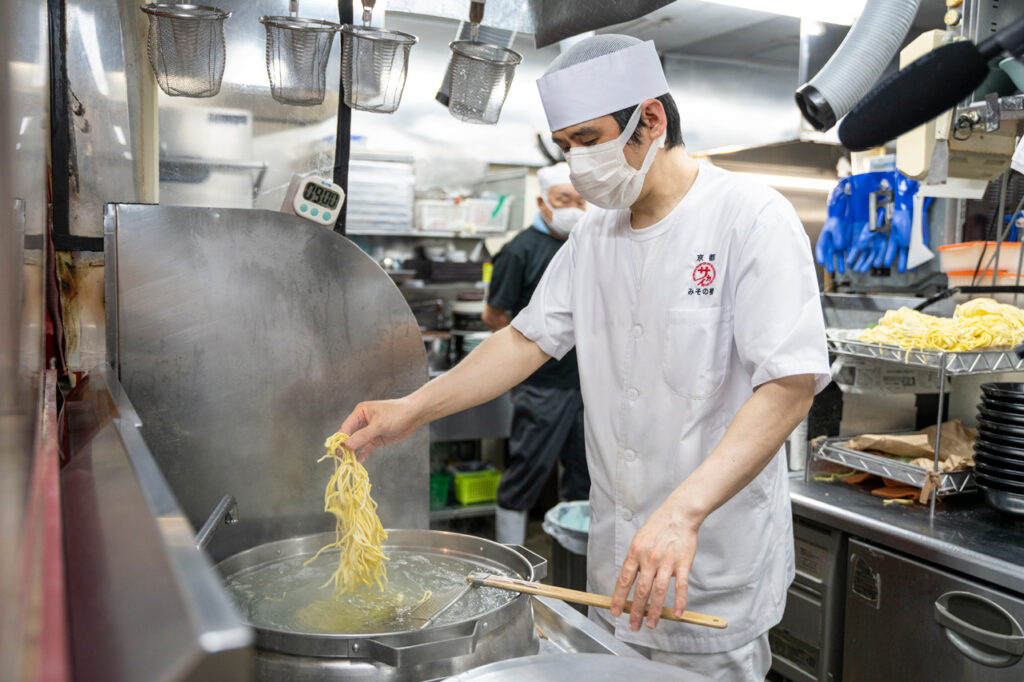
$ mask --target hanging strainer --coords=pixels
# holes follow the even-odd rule
[[[418,39],[411,34],[366,26],[345,25],[341,28],[343,35],[342,77],[345,104],[354,109],[382,113],[393,113],[399,105],[406,80],[409,54],[412,46]]]
[[[493,124],[497,122],[513,78],[515,68],[522,60],[522,56],[513,50],[490,44],[471,41],[457,41],[450,44],[452,53],[450,90],[448,108],[452,115],[461,120],[472,123]]]
[[[318,105],[323,102],[326,90],[326,68],[330,55],[335,33],[342,27],[337,24],[325,21],[286,16],[265,16],[258,19],[266,28],[266,60],[273,98],[281,103],[304,106]]]
[[[148,4],[139,8],[149,16],[148,45],[149,61],[156,75],[158,85],[168,96],[211,97],[219,93],[225,65],[225,49],[223,23],[232,13],[217,8],[184,4]]]

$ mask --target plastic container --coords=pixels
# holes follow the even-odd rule
[[[453,231],[462,232],[467,230],[469,224],[467,210],[465,203],[451,200],[418,200],[415,206],[416,221],[415,225],[417,229],[424,231]]]
[[[435,510],[443,508],[447,506],[451,489],[452,479],[452,474],[446,471],[434,471],[430,472],[429,505],[430,510]]]
[[[498,487],[503,473],[497,470],[489,469],[483,471],[471,472],[458,472],[454,474],[455,497],[459,503],[465,505],[496,501]]]
[[[992,285],[993,270],[989,269],[975,280],[974,276],[976,271],[972,270],[959,271],[947,273],[948,284],[949,288],[975,285],[980,286],[987,286]],[[1017,274],[1000,268],[995,284],[999,286],[1017,286]],[[1013,293],[998,293],[996,294],[982,294],[1003,303],[1024,305],[1024,295],[1018,294],[1016,304]],[[967,300],[974,297],[964,295],[962,300]],[[1022,277],[1020,285],[1024,285],[1024,277]]]
[[[940,270],[945,273],[968,271],[974,271],[980,266],[993,266],[995,261],[989,262],[994,256],[996,247],[996,241],[976,241],[943,245],[938,247],[940,258]],[[998,270],[1016,274],[1021,242],[1003,242],[1000,248]],[[979,258],[983,259],[979,265]]]
[[[510,201],[506,195],[500,196],[468,199],[464,203],[467,213],[468,231],[476,233],[502,233],[506,231],[508,226]]]

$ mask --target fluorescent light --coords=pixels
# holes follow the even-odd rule
[[[765,0],[703,0],[711,3],[776,14],[842,25],[852,25],[863,11],[866,0],[773,0],[769,2]]]
[[[21,120],[18,135],[20,136],[24,135],[26,131],[31,120],[31,118],[27,116],[23,116]]]
[[[818,177],[796,176],[747,172],[736,172],[736,174],[768,185],[777,189],[786,189],[829,193],[836,185],[838,180]]]
[[[121,127],[117,125],[112,125],[113,131],[117,140],[121,146],[126,146],[126,138],[123,131]]]

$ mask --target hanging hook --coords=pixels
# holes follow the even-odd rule
[[[364,26],[369,26],[371,23],[372,11],[375,5],[376,0],[362,0],[363,11],[362,20]]]
[[[299,11],[299,0],[289,0],[289,14],[293,17],[298,17]]]

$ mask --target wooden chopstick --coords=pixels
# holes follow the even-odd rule
[[[610,609],[612,601],[611,597],[592,593],[500,576],[482,573],[476,573],[467,577],[467,581],[477,585],[483,585],[513,591],[555,598],[570,602],[606,609]],[[727,621],[723,618],[685,610],[681,617],[676,618],[671,607],[664,607],[660,610],[662,619],[721,629],[727,628]],[[629,612],[633,602],[626,600],[623,612]]]

